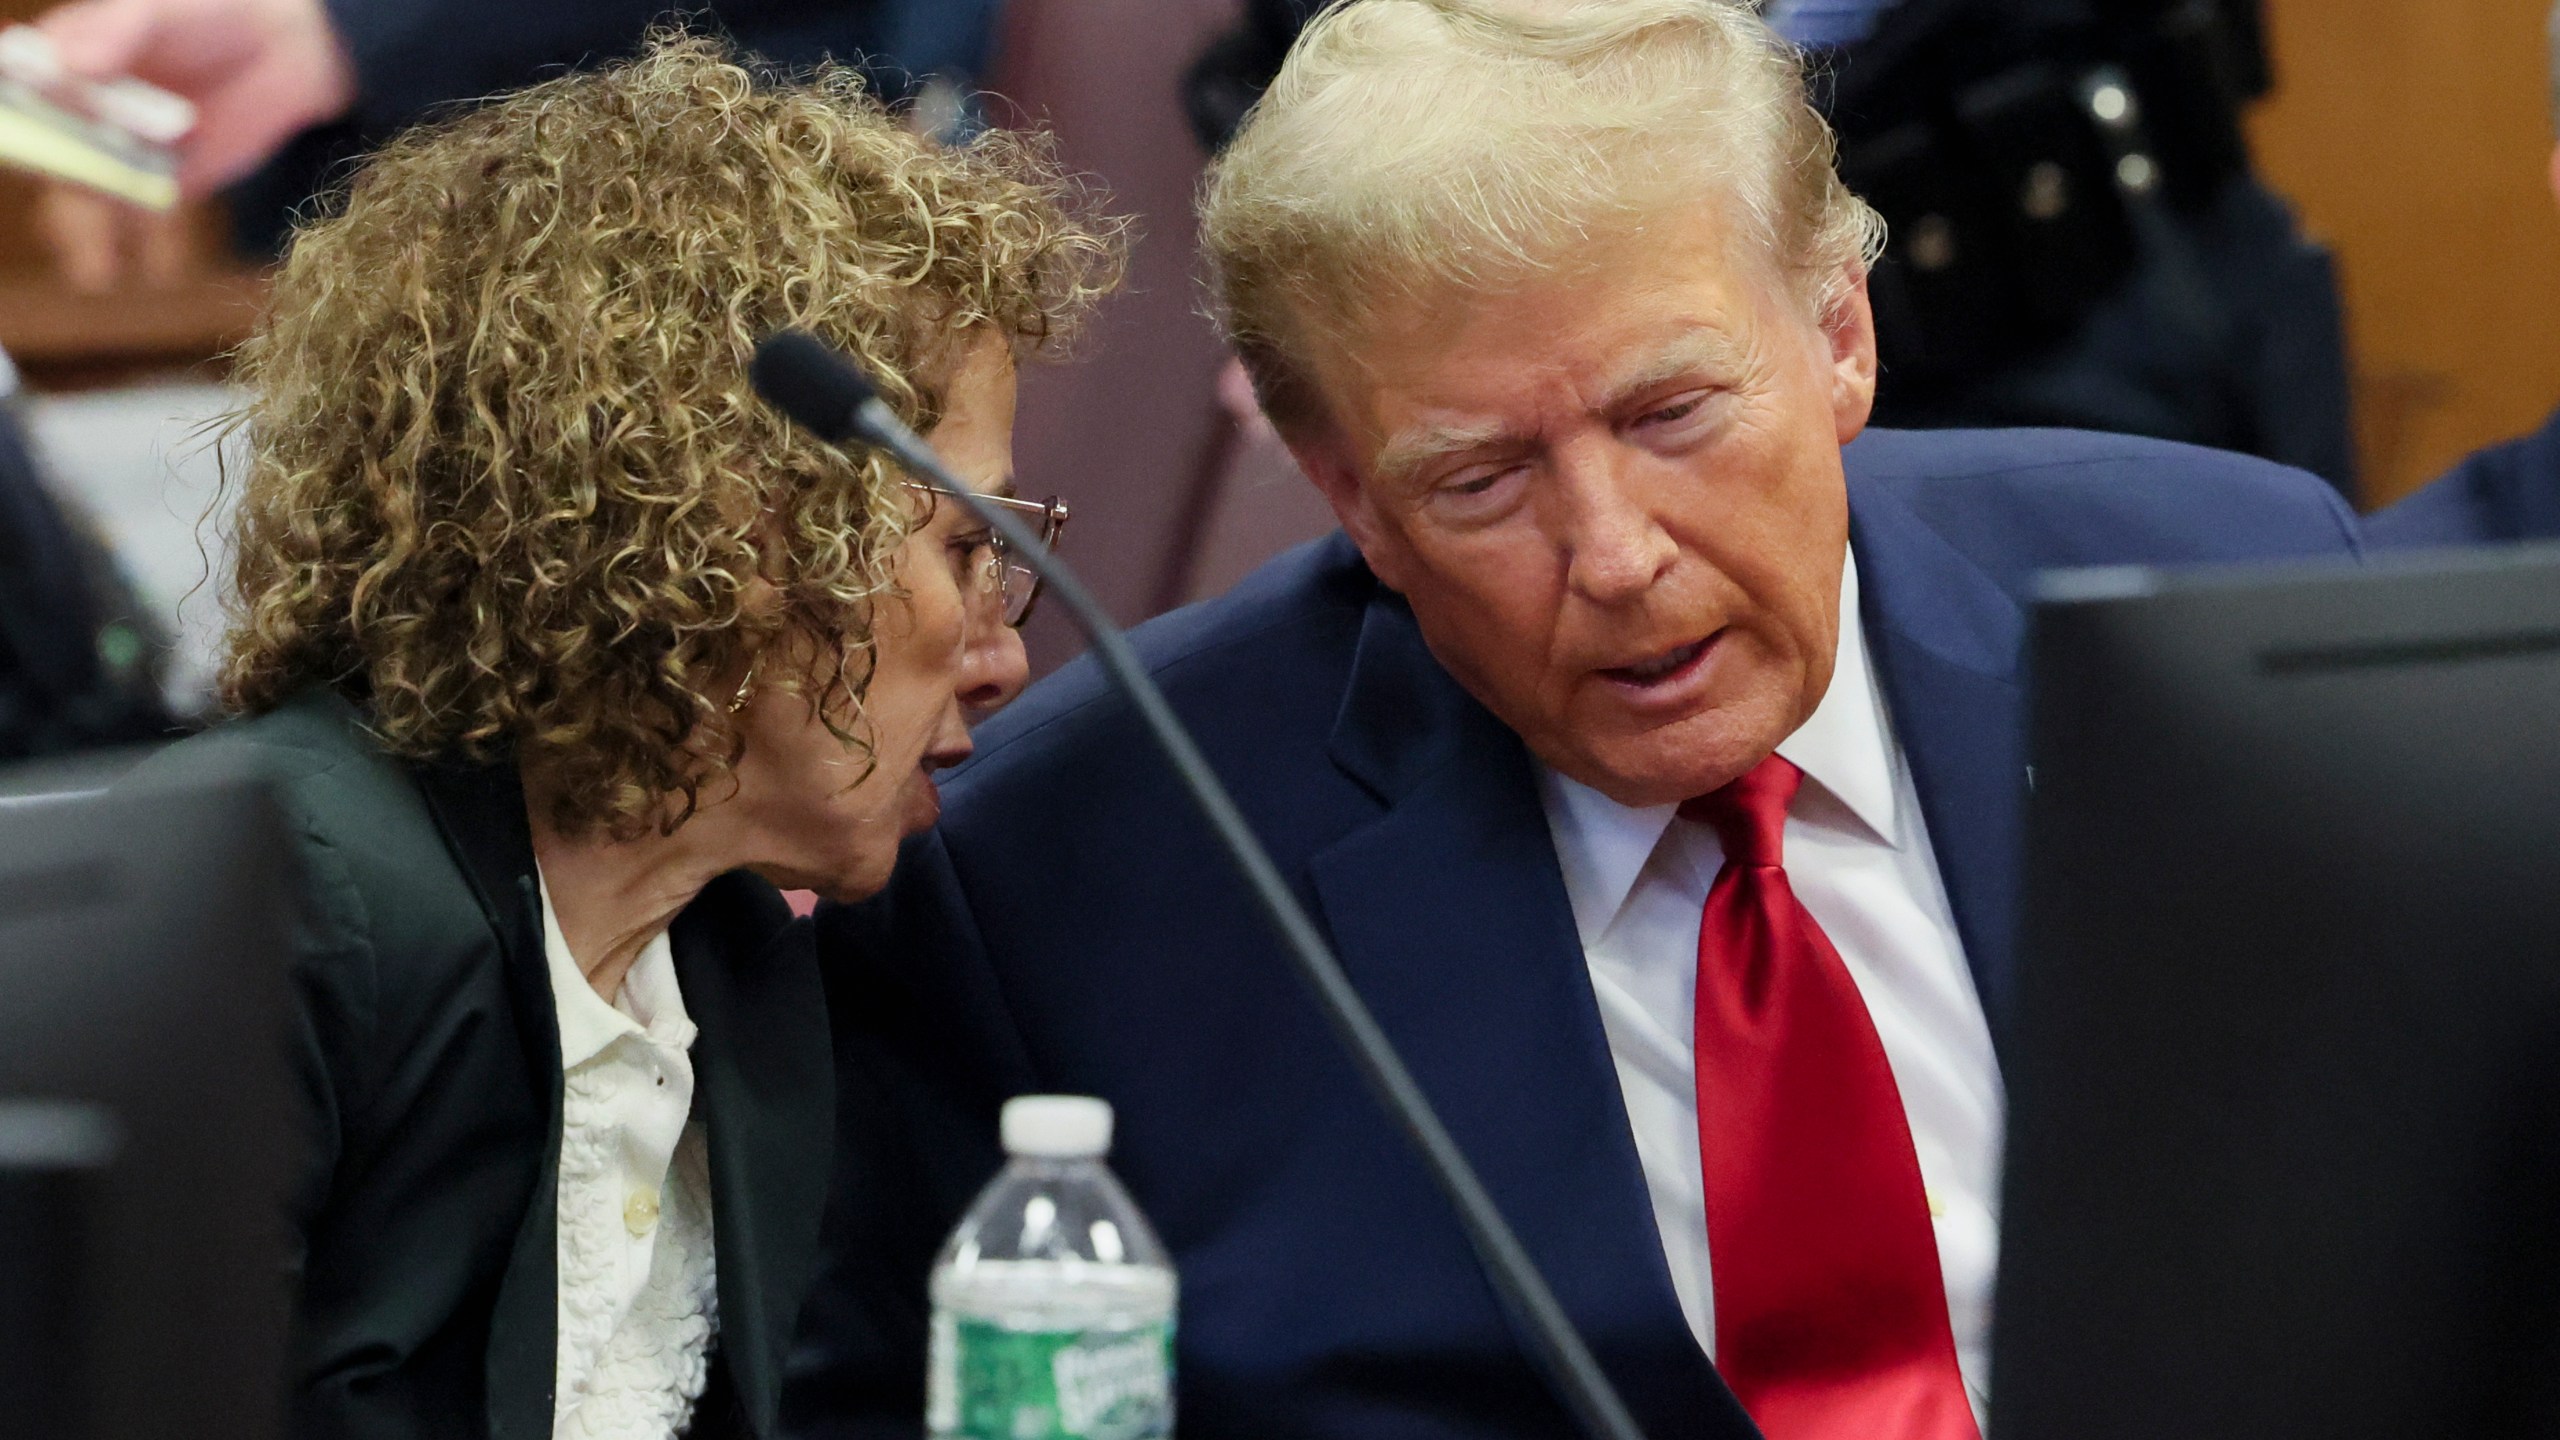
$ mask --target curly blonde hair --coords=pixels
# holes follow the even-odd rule
[[[885,460],[849,458],[793,430],[750,392],[745,373],[756,341],[782,326],[802,326],[861,358],[910,424],[933,426],[954,368],[978,336],[1002,337],[1019,357],[1057,349],[1119,273],[1121,239],[1037,140],[998,132],[954,148],[914,137],[843,67],[788,82],[754,72],[713,40],[662,32],[630,63],[547,82],[391,142],[358,173],[339,213],[301,229],[238,371],[255,396],[231,423],[245,432],[223,697],[235,711],[260,713],[317,684],[356,699],[382,743],[403,756],[518,760],[566,833],[673,828],[744,752],[730,701],[759,651],[793,632],[818,640],[818,672],[775,680],[824,698],[821,713],[853,716],[871,669],[871,617],[916,517]]]

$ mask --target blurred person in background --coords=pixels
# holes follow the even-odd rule
[[[175,723],[161,696],[160,667],[167,649],[124,582],[106,548],[94,540],[46,483],[17,411],[17,374],[6,353],[0,353],[0,763],[165,738]]]
[[[727,0],[691,8],[650,0],[78,0],[38,19],[72,70],[97,79],[126,74],[173,90],[199,106],[199,125],[181,146],[180,187],[192,198],[226,190],[239,248],[252,257],[278,254],[291,221],[348,161],[440,106],[513,89],[565,69],[630,54],[652,22],[683,8],[765,62],[794,69],[828,59],[862,67],[876,94],[904,100],[938,79],[938,95],[959,95],[987,63],[1002,0]],[[171,224],[67,186],[46,192],[43,219],[66,276],[88,289],[110,288],[128,266],[169,248],[154,235]],[[933,126],[954,118],[922,111]]]
[[[1871,279],[1882,365],[1876,421],[1903,427],[2064,426],[2134,434],[2241,451],[2311,470],[2351,494],[2354,463],[2343,317],[2330,257],[2303,237],[2286,205],[2253,178],[2240,114],[2271,85],[2258,0],[1764,0],[1764,18],[1809,55],[1818,102],[1839,132],[1843,178],[1888,221],[1889,241]],[[1224,144],[1321,0],[1247,0],[1244,23],[1213,45],[1191,72],[1188,99],[1194,126],[1212,150]]]
[[[2560,414],[2555,414],[2539,433],[2480,451],[2405,499],[2367,519],[2367,535],[2375,545],[2398,548],[2452,546],[2560,538]],[[2560,129],[2560,6],[2555,6],[2548,23],[2555,129]],[[2560,198],[2560,146],[2555,146],[2548,175],[2556,198]]]
[[[292,971],[310,1158],[293,1197],[296,1433],[320,1438],[771,1436],[785,1350],[814,1257],[833,1139],[831,1048],[815,954],[777,886],[857,899],[884,885],[901,843],[936,819],[935,772],[970,753],[967,719],[1008,701],[1025,681],[1016,571],[962,506],[793,431],[749,391],[746,365],[763,334],[802,325],[863,359],[892,405],[990,493],[1010,485],[1016,362],[1065,339],[1117,267],[1114,237],[1080,217],[1038,144],[998,134],[949,150],[903,130],[848,69],[789,84],[758,78],[710,40],[664,38],[631,63],[550,82],[390,142],[356,178],[343,212],[300,230],[240,372],[249,389],[224,696],[241,717],[156,756],[153,769],[245,765],[270,775],[299,842],[305,888]]]

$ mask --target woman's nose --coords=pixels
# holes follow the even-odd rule
[[[974,615],[967,634],[957,695],[960,702],[977,719],[993,713],[1020,696],[1030,677],[1026,646],[1019,631],[1002,624],[999,618],[980,619]]]

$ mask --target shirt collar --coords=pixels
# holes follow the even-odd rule
[[[1891,730],[1860,622],[1858,575],[1853,554],[1843,561],[1840,640],[1832,679],[1812,716],[1777,747],[1777,753],[1799,767],[1813,784],[1845,806],[1853,820],[1892,848],[1902,844],[1896,808]],[[1538,767],[1545,806],[1578,931],[1586,937],[1600,936],[1621,909],[1677,812],[1676,804],[1633,809],[1542,765]]]
[[[1812,716],[1776,748],[1778,754],[1801,769],[1809,780],[1847,807],[1853,816],[1888,847],[1899,848],[1902,843],[1895,801],[1894,754],[1890,722],[1862,628],[1858,574],[1853,554],[1843,561],[1840,635],[1832,680]]]
[[[557,1013],[564,1073],[593,1059],[617,1040],[630,1037],[676,1049],[688,1049],[696,1032],[683,1003],[676,977],[670,939],[664,931],[647,943],[626,974],[618,1002],[608,1004],[588,980],[565,941],[547,885],[537,865],[547,961]]]

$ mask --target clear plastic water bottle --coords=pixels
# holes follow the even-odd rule
[[[956,1228],[931,1274],[932,1319],[927,1425],[934,1440],[1165,1440],[1173,1434],[1172,1380],[1176,1277],[1149,1224],[1105,1165],[1114,1119],[1108,1103],[1086,1097],[1034,1096],[1013,1099],[1002,1112],[1002,1138],[1010,1159]]]

